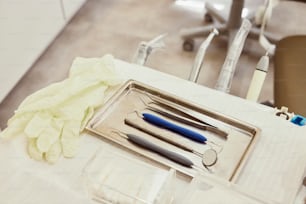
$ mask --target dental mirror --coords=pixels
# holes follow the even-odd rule
[[[212,149],[207,149],[202,155],[202,163],[205,167],[209,167],[214,165],[215,164],[216,164],[218,158],[217,153],[214,149],[210,148]]]

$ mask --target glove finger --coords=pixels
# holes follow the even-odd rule
[[[5,129],[0,133],[0,137],[5,138],[10,138],[19,135],[25,128],[29,120],[33,117],[33,113],[27,113],[29,114],[24,114],[17,117],[18,116],[13,116],[8,122],[8,127]]]
[[[94,114],[94,109],[92,107],[88,107],[85,112],[85,114],[81,123],[81,126],[80,131],[83,131],[86,126],[88,122],[92,117]]]
[[[79,147],[79,138],[80,122],[78,121],[70,121],[66,123],[65,124],[65,125],[62,132],[61,139],[62,148],[63,154],[65,157],[74,157],[76,154]]]
[[[46,126],[37,139],[37,146],[38,148],[41,152],[45,152],[49,151],[50,147],[60,138],[61,130],[62,132],[63,122],[59,121],[51,120],[51,121],[48,126]]]
[[[79,138],[72,138],[68,139],[63,139],[61,140],[63,153],[64,157],[70,158],[75,156],[76,155],[79,148]]]
[[[46,152],[45,157],[45,158],[47,161],[47,162],[52,164],[56,162],[59,158],[61,154],[62,150],[62,149],[61,145],[59,141],[58,141],[54,143],[50,148],[48,152]]]
[[[26,135],[30,138],[37,138],[48,125],[49,124],[50,124],[51,119],[51,115],[45,112],[40,112],[34,115],[34,116],[29,122],[26,127],[24,131]]]
[[[36,141],[38,140],[30,138],[26,141],[28,141],[27,149],[28,153],[30,156],[32,158],[36,160],[41,161],[43,160],[43,152],[42,152],[37,148]]]

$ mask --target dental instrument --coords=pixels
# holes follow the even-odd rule
[[[161,115],[170,119],[172,119],[178,122],[185,123],[183,124],[189,125],[196,128],[203,130],[209,131],[215,133],[224,139],[227,139],[228,133],[219,129],[219,128],[207,125],[195,121],[189,120],[191,119],[184,118],[180,116],[173,114],[167,112],[158,108],[150,106],[148,106],[145,108]]]
[[[139,98],[144,104],[147,108],[148,107],[152,104],[154,104],[172,112],[176,113],[176,114],[194,121],[198,122],[202,124],[216,128],[218,128],[217,127],[194,116],[190,113],[187,112],[187,110],[184,110],[178,106],[174,104],[171,104],[171,105],[168,103],[155,100],[148,95],[147,96],[151,101],[147,103],[140,97]]]
[[[205,144],[207,140],[207,138],[203,135],[190,129],[177,125],[171,122],[152,114],[148,113],[142,113],[143,119],[149,123],[157,126],[161,128],[163,128],[179,134],[187,138],[200,143],[204,143]]]
[[[240,28],[237,33],[230,47],[224,63],[217,81],[215,88],[220,91],[228,93],[230,89],[232,83],[232,79],[236,68],[237,63],[242,51],[243,46],[245,42],[247,36],[252,26],[251,22],[244,18]]]
[[[204,151],[204,153],[201,153],[195,150],[191,147],[185,144],[180,143],[162,135],[155,132],[149,129],[142,126],[130,119],[126,119],[124,120],[125,124],[126,124],[132,127],[150,135],[159,139],[175,146],[179,148],[192,153],[198,156],[202,159],[202,163],[204,167],[208,167],[212,166],[216,163],[218,158],[218,154],[215,150],[211,148]]]
[[[211,131],[216,133],[223,137],[228,137],[229,133],[212,124],[205,121],[202,118],[194,116],[198,113],[194,110],[186,109],[186,108],[174,103],[170,103],[163,100],[157,100],[145,93],[144,93],[150,100],[149,102],[145,102],[140,96],[139,98],[146,107],[151,107],[151,104],[157,105],[157,106],[162,108],[168,111],[175,113],[175,115],[178,115],[184,118],[190,119],[193,123],[195,121],[198,123],[206,125],[212,127],[207,129],[211,130]],[[235,128],[237,131],[249,134],[248,132],[239,128]],[[201,129],[200,126],[199,129]]]
[[[201,44],[199,49],[196,55],[194,63],[188,79],[189,80],[193,82],[197,82],[200,70],[203,64],[203,59],[205,55],[207,49],[215,35],[218,35],[219,33],[217,29],[213,29],[209,35],[203,43]]]
[[[149,113],[142,113],[143,119],[149,123],[159,127],[162,128],[169,130],[187,138],[200,143],[206,144],[210,143],[211,144],[216,145],[220,147],[220,145],[215,143],[212,141],[208,141],[206,137],[203,135],[197,132],[179,125],[173,123],[157,116]],[[222,146],[220,150],[221,152],[222,150]]]

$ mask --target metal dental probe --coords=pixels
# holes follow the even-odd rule
[[[185,111],[181,110],[177,107],[171,106],[173,105],[168,105],[168,104],[153,100],[154,101],[149,102],[150,105],[150,103],[155,104],[164,108],[168,110],[176,113],[182,116],[198,122],[203,124],[209,126],[216,128],[217,128],[217,127],[200,119],[196,117],[191,114],[190,114]],[[147,103],[146,105],[148,106]]]

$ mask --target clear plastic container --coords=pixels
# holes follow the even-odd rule
[[[83,179],[88,195],[95,201],[99,203],[149,204],[168,204],[172,203],[174,195],[174,187],[173,183],[175,180],[175,170],[169,170],[163,169],[146,162],[131,157],[125,154],[120,154],[115,152],[110,149],[106,149],[103,146],[103,150],[99,150],[86,166],[83,171]]]

